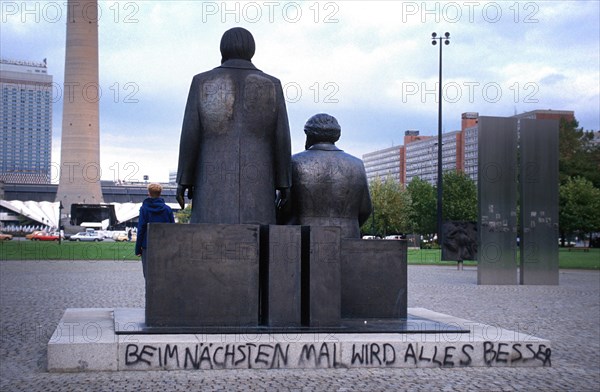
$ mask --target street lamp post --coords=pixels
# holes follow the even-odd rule
[[[62,201],[59,201],[59,216],[58,225],[59,241],[59,245],[63,244],[62,243],[62,211],[64,208]]]
[[[373,237],[376,237],[375,224],[375,207],[373,204],[372,209],[372,231],[371,229]]]
[[[447,31],[443,36],[438,37],[436,33],[434,32],[431,37],[433,46],[437,44],[439,39],[439,74],[438,107],[438,163],[437,194],[437,224],[438,244],[442,246],[442,203],[443,189],[442,176],[443,172],[442,157],[442,46],[442,40],[445,45],[449,45],[450,35]]]

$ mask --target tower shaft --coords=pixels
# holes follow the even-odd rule
[[[70,213],[72,204],[98,204],[103,202],[100,179],[101,173],[99,143],[99,110],[100,92],[98,70],[98,0],[67,0],[68,14],[66,36],[65,69],[63,97],[63,111],[61,149],[61,161],[59,183],[56,200],[62,202],[65,215]]]

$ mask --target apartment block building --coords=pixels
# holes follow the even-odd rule
[[[405,131],[404,144],[362,155],[369,182],[378,177],[385,178],[390,176],[403,185],[407,185],[417,176],[433,185],[437,184],[438,140],[437,136],[420,136],[418,130]],[[461,171],[467,174],[472,180],[477,181],[478,167],[478,122],[479,114],[475,112],[467,112],[461,114],[461,129],[442,134],[442,167],[444,172],[452,170]],[[563,110],[536,110],[511,116],[520,119],[552,119],[559,120],[563,118],[569,121],[574,120],[574,112]]]

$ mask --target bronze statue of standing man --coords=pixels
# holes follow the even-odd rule
[[[290,185],[290,166],[291,146],[288,119],[281,83],[278,79],[260,71],[251,62],[255,49],[255,42],[250,32],[240,27],[225,31],[220,44],[222,59],[221,66],[193,77],[185,111],[181,136],[177,181],[178,185],[177,198],[183,208],[185,190],[192,201],[191,223],[256,224],[274,224],[276,220],[275,193],[277,189],[285,196]]]

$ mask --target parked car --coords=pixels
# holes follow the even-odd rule
[[[99,233],[95,232],[80,232],[76,234],[71,236],[70,236],[69,240],[72,241],[93,241],[97,242],[99,241],[103,241],[104,238]]]
[[[122,242],[128,241],[128,237],[127,233],[120,233],[117,237],[116,235],[115,241]],[[135,242],[137,238],[137,234],[136,233],[132,233],[131,237],[131,241],[134,242]]]
[[[116,241],[117,241],[117,238],[124,234],[126,235],[126,231],[114,231],[112,232],[112,236],[111,238]]]
[[[405,239],[407,238],[403,235],[389,235],[384,238],[387,240],[398,240]]]
[[[60,233],[56,232],[49,233],[43,232],[39,232],[30,238],[33,241],[59,241],[60,235]]]
[[[107,230],[101,230],[97,231],[104,239],[112,239],[112,232]]]
[[[9,234],[0,233],[0,241],[8,240],[12,240],[13,236]]]
[[[26,235],[25,234],[25,238],[31,240],[33,236],[37,235],[41,233],[43,233],[43,231],[42,231],[36,230],[38,231],[34,231]]]

